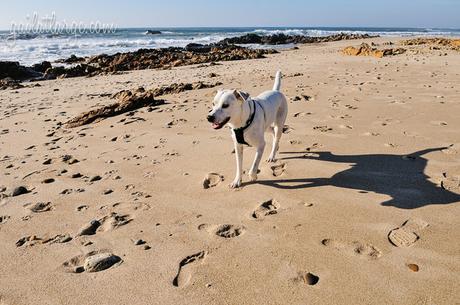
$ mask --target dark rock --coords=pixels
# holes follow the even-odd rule
[[[25,80],[34,78],[42,76],[41,75],[41,73],[34,71],[32,68],[23,66],[19,64],[19,62],[4,61],[0,61],[0,79],[8,78],[8,77],[14,80]]]
[[[12,194],[13,197],[25,194],[29,192],[26,187],[22,186],[21,186],[14,188]]]
[[[145,34],[150,35],[157,35],[162,34],[162,32],[157,30],[147,30],[145,33]]]
[[[136,245],[142,245],[146,243],[145,241],[141,239],[138,239],[134,241],[134,245],[138,246]]]
[[[186,51],[188,51],[200,53],[207,53],[211,51],[212,47],[211,45],[206,45],[194,43],[189,43],[185,48]]]
[[[264,36],[255,34],[247,34],[239,37],[227,38],[217,43],[220,44],[266,44],[270,45],[291,44],[299,44],[310,43],[327,42],[343,40],[360,39],[377,37],[379,36],[373,36],[366,34],[353,34],[341,33],[333,35],[320,37],[313,37],[301,35],[287,35],[282,33],[280,34],[268,35]]]
[[[41,73],[45,73],[46,70],[53,67],[52,66],[51,63],[47,61],[43,61],[43,62],[38,64],[34,64],[32,67],[33,70]]]
[[[102,179],[102,177],[98,175],[96,175],[90,178],[90,182],[93,182],[98,181]]]

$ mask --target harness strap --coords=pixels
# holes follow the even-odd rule
[[[245,125],[245,126],[236,129],[232,129],[234,133],[236,139],[239,144],[250,146],[245,140],[244,137],[244,132],[252,123],[254,119],[256,111],[256,103],[254,100],[250,100],[253,102],[253,110]]]

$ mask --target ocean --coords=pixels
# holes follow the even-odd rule
[[[204,44],[216,42],[225,38],[243,35],[249,33],[254,33],[262,35],[281,33],[293,35],[326,36],[342,32],[349,33],[365,33],[384,36],[460,36],[460,29],[430,29],[408,28],[365,28],[343,27],[316,27],[300,28],[292,27],[286,28],[258,27],[256,28],[140,28],[118,29],[106,34],[81,33],[77,34],[69,33],[52,34],[48,33],[36,34],[18,34],[13,38],[9,31],[0,31],[0,61],[17,61],[24,65],[31,65],[45,60],[52,61],[68,57],[73,54],[77,56],[88,56],[100,54],[113,54],[119,52],[135,51],[141,48],[183,47],[191,42]],[[163,34],[155,35],[147,34],[147,30],[159,30]]]

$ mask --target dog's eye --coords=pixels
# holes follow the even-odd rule
[[[222,108],[228,108],[229,106],[229,104],[224,104],[223,103]]]

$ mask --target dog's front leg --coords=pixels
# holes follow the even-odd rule
[[[258,145],[254,160],[251,168],[249,172],[249,176],[251,181],[256,181],[257,179],[257,174],[259,166],[265,147],[265,140]]]
[[[235,152],[237,169],[235,178],[233,182],[231,183],[230,187],[233,188],[237,188],[241,186],[242,178],[242,172],[243,152],[243,146],[235,141]]]

